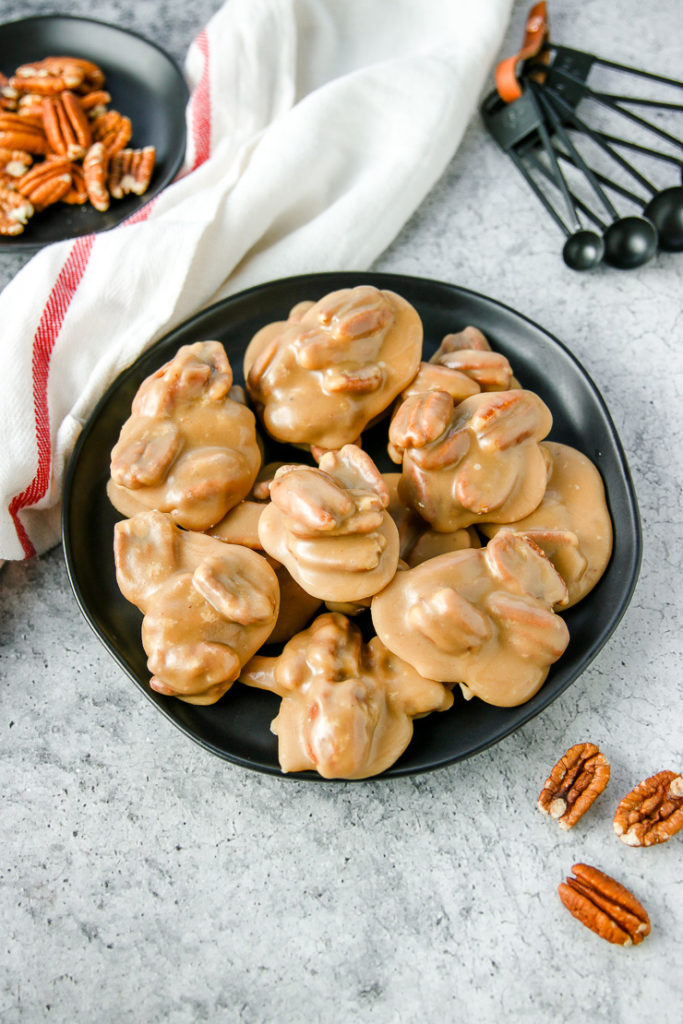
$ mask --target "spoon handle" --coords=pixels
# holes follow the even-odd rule
[[[673,164],[677,167],[681,167],[681,158],[667,153],[659,152],[643,145],[601,131],[595,130],[595,134],[604,141],[608,143],[633,150],[648,156],[662,160]]]
[[[582,79],[586,79],[594,63],[605,67],[623,73],[632,75],[678,88],[683,88],[683,82],[672,78],[609,60],[588,52],[550,43],[550,49],[554,51],[554,57],[550,69],[551,73],[562,68],[571,70],[573,74],[580,75]]]
[[[628,110],[615,101],[607,98],[607,94],[596,93],[582,81],[561,68],[553,68],[554,73],[571,82],[573,86],[580,90],[583,98],[592,99],[598,103],[622,115],[633,122],[671,143],[683,148],[683,142],[679,139],[648,121]]]
[[[601,231],[605,231],[607,226],[591,208],[577,196],[572,192],[570,192],[571,199],[576,209],[578,209],[594,223]],[[533,164],[535,168],[551,182],[555,183],[554,177],[548,167],[546,167],[536,153],[529,151],[526,155]],[[556,150],[556,155],[562,157],[566,155]],[[572,160],[568,158],[570,163],[574,164]]]
[[[609,101],[619,104],[623,103],[666,110],[683,111],[683,104],[637,97],[627,95],[593,91],[592,95],[601,99]]]
[[[603,141],[600,137],[574,110],[569,104],[550,87],[546,87],[546,92],[550,94],[554,102],[559,105],[561,109],[578,130],[585,134],[593,141],[627,172],[652,194],[656,193],[656,188],[637,170],[607,143]]]
[[[593,62],[620,72],[634,75],[683,89],[683,82],[664,76],[649,72],[592,55],[591,55]]]
[[[618,212],[607,196],[590,168],[574,145],[565,129],[559,116],[553,105],[543,93],[539,90],[538,98],[552,123],[553,128],[559,138],[572,155],[578,167],[582,171],[598,198],[610,217],[617,218]]]
[[[639,206],[644,207],[650,199],[642,198],[596,170],[592,168],[592,172],[601,184]],[[564,160],[575,166],[577,166],[570,155],[558,150],[558,156]]]
[[[570,218],[572,230],[576,231],[582,228],[577,216],[575,203],[574,204],[561,168],[558,162],[546,125],[542,122],[538,125],[538,133],[540,137],[545,151],[551,164],[551,170],[553,182],[562,194]],[[543,97],[534,82],[530,80],[528,85],[532,90],[537,100],[544,106]]]
[[[522,175],[529,186],[564,234],[568,237],[571,233],[566,225],[551,203],[547,196],[530,173],[523,160],[515,150],[512,148],[507,152],[513,162]]]

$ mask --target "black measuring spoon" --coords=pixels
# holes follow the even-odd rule
[[[645,217],[655,225],[659,239],[659,248],[664,251],[673,252],[683,251],[683,186],[678,185],[658,190],[639,173],[638,179],[642,185],[652,193],[650,198],[640,196],[592,168],[592,172],[600,183],[642,208]],[[558,151],[558,156],[576,166],[575,162],[569,154]],[[683,164],[681,170],[683,174]]]
[[[563,116],[580,131],[595,142],[614,159],[645,185],[646,179],[599,137],[576,113],[572,106],[551,88],[546,86],[541,94],[544,108],[548,114],[557,135],[575,160],[577,166],[585,176],[612,220],[604,235],[605,252],[604,261],[619,269],[632,269],[643,265],[655,255],[659,241],[656,227],[648,218],[633,215],[621,217],[601,187],[599,181],[572,142],[562,123]]]
[[[558,166],[554,181],[562,191],[561,181],[564,186],[563,193],[571,219],[571,228],[566,224],[545,193],[528,169],[520,153],[520,147],[536,144],[539,135],[546,151],[552,149],[541,111],[531,90],[526,88],[521,98],[509,104],[504,103],[496,93],[489,94],[482,105],[481,112],[488,129],[500,147],[506,152],[529,186],[565,236],[563,255],[566,264],[573,269],[586,270],[596,266],[602,258],[603,245],[601,236],[582,228]]]
[[[602,261],[604,254],[604,243],[602,235],[598,234],[594,231],[581,227],[567,237],[563,249],[563,258],[566,265],[573,269],[581,271],[594,268]],[[574,193],[567,191],[574,209],[582,212],[604,233],[608,226],[578,197]],[[531,150],[524,154],[537,170],[550,182],[557,187],[557,179],[550,169],[546,167],[535,152]]]

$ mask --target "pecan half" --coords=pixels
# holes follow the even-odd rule
[[[597,746],[591,743],[581,743],[573,746],[562,756],[553,768],[538,798],[538,808],[558,821],[560,828],[567,830],[574,826],[606,787],[610,777],[610,764]]]
[[[4,148],[0,148],[0,171],[11,179],[21,177],[28,169],[33,161],[31,154],[21,150],[13,150]]]
[[[71,186],[68,192],[62,197],[62,201],[69,205],[82,205],[88,201],[88,196],[82,166],[78,163],[71,163],[70,167],[71,179]]]
[[[22,233],[25,225],[34,212],[31,202],[15,190],[0,183],[0,236],[14,236]]]
[[[79,87],[79,92],[83,94],[88,94],[93,91],[101,90],[105,83],[105,75],[101,68],[92,61],[83,58],[70,57],[61,59],[67,60],[81,69],[83,73],[83,80]]]
[[[111,102],[111,96],[108,91],[98,90],[79,97],[81,106],[91,120],[95,119],[106,112],[108,104]]]
[[[317,303],[317,313],[300,333],[295,344],[297,363],[306,369],[317,370],[325,369],[340,363],[367,365],[376,363],[384,339],[395,320],[395,312],[384,294],[372,286],[360,286],[354,289],[330,293]]]
[[[18,95],[17,90],[10,86],[8,78],[0,71],[0,109],[13,111],[17,109]]]
[[[481,330],[472,326],[468,326],[458,332],[447,334],[442,340],[441,344],[432,358],[432,362],[439,362],[441,356],[447,353],[465,350],[490,351],[491,347],[486,337]]]
[[[495,449],[503,451],[515,446],[536,434],[540,421],[545,420],[544,428],[548,433],[552,421],[539,397],[535,393],[527,391],[509,391],[490,394],[488,401],[482,403],[472,417],[472,428],[477,434],[480,446],[487,450]]]
[[[47,140],[54,153],[66,156],[71,160],[79,160],[84,156],[91,143],[91,132],[87,117],[80,104],[78,97],[72,92],[66,90],[57,95],[44,97],[42,104],[43,122]]]
[[[35,93],[25,93],[19,96],[16,107],[16,111],[20,117],[25,118],[42,126],[42,102],[44,98],[42,95]]]
[[[29,118],[11,112],[0,114],[0,147],[15,150],[21,150],[36,155],[43,155],[48,152],[49,148],[42,125],[35,123]]]
[[[492,391],[507,390],[512,387],[513,376],[512,369],[507,359],[503,354],[477,349],[464,349],[445,353],[439,358],[439,363],[465,374],[478,384],[482,390]]]
[[[336,365],[328,368],[323,372],[324,389],[326,393],[333,393],[342,392],[356,394],[367,394],[375,392],[383,385],[385,378],[385,371],[380,365],[358,366],[354,364],[352,367],[345,368]]]
[[[450,394],[454,401],[458,403],[473,394],[479,393],[480,389],[478,383],[465,374],[444,365],[440,365],[429,362],[422,362],[417,375],[401,394],[401,399],[404,400],[415,395],[427,392],[440,391]]]
[[[441,437],[445,432],[449,425],[453,408],[453,398],[445,392],[437,390],[413,395],[399,406],[392,420],[389,430],[390,453],[394,462],[401,463],[403,450],[408,447],[422,448]]]
[[[193,586],[222,617],[244,626],[252,625],[273,619],[275,601],[269,576],[263,580],[255,580],[253,572],[241,565],[242,557],[228,558],[228,548],[219,556],[205,558],[195,570],[192,579]]]
[[[441,652],[462,654],[481,647],[491,636],[493,632],[490,619],[471,602],[451,587],[444,587],[421,599],[409,609],[407,618],[409,626],[413,627],[429,639]]]
[[[628,889],[601,871],[585,864],[576,864],[572,867],[575,877],[568,877],[558,888],[559,898],[572,915],[602,938],[612,943],[627,946],[639,944],[651,930],[650,918],[642,905]]]
[[[338,449],[334,448],[330,449],[319,445],[311,444],[310,451],[311,449],[311,454],[316,464],[319,464],[322,457],[329,451],[337,451]],[[350,443],[361,449],[362,449],[362,436],[357,437]]]
[[[622,799],[617,808],[613,823],[615,833],[626,845],[647,847],[667,841],[683,828],[683,775],[670,771],[661,771],[640,783]]]
[[[132,125],[131,120],[115,110],[110,110],[96,118],[92,123],[92,136],[94,141],[103,143],[109,157],[126,147],[131,138],[132,132]]]
[[[154,146],[148,146],[138,150],[128,149],[121,150],[112,156],[109,169],[108,187],[112,197],[119,199],[132,192],[136,195],[141,195],[145,192],[149,185],[154,167],[156,150]]]
[[[107,188],[108,154],[102,142],[96,142],[88,149],[83,162],[83,172],[84,182],[88,197],[92,205],[100,212],[106,212],[109,207],[109,193]]]
[[[10,86],[23,93],[29,92],[44,95],[54,95],[66,89],[75,89],[82,85],[85,75],[82,61],[66,57],[48,57],[41,61],[23,65],[16,69],[15,75],[10,79]]]
[[[327,474],[311,467],[301,466],[283,466],[276,474],[270,488],[270,497],[279,510],[294,523],[299,531],[319,533],[337,530],[345,519],[353,515],[355,506],[352,498],[343,487]]]
[[[31,202],[36,211],[42,210],[61,199],[69,191],[71,184],[70,161],[63,157],[53,157],[38,164],[25,173],[17,182],[17,190]]]

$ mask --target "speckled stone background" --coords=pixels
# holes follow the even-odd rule
[[[639,780],[659,770],[683,768],[681,639],[683,391],[681,377],[683,255],[662,255],[639,271],[573,274],[560,262],[561,236],[476,119],[451,166],[375,268],[437,278],[487,293],[531,316],[569,345],[601,388],[623,440],[639,495],[645,542],[641,576],[632,604],[613,637],[589,669],[542,715],[495,747],[469,761],[420,777],[355,785],[296,784],[234,768],[195,746],[143,700],[89,630],[72,597],[59,548],[30,563],[6,565],[0,574],[0,1021],[157,1022],[421,1022],[679,1022],[683,1017],[680,939],[683,923],[681,836],[652,850],[631,850],[615,840],[610,823],[617,800]],[[638,0],[550,0],[553,39],[681,78],[683,14],[679,0],[645,4]],[[650,911],[654,930],[642,946],[624,950],[602,942],[570,917],[559,903],[555,888],[576,861],[597,865],[630,886]],[[609,790],[571,833],[562,833],[534,807],[549,767],[570,744],[589,739],[601,745],[613,765]],[[218,1],[77,1],[62,6],[151,35],[179,59]],[[501,56],[518,48],[529,0],[516,3]],[[51,3],[3,0],[3,20],[55,9]],[[0,283],[8,282],[27,258],[0,254]]]

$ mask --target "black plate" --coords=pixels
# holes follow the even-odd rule
[[[449,764],[485,749],[533,718],[571,684],[597,654],[618,623],[632,595],[640,564],[641,542],[637,504],[625,457],[613,424],[598,390],[570,352],[557,340],[528,319],[493,300],[449,284],[389,274],[343,272],[292,277],[251,289],[205,310],[157,343],[116,380],[95,408],[76,446],[66,478],[63,512],[64,551],[69,578],[84,616],[113,656],[156,707],[190,737],[218,755],[248,768],[279,774],[276,741],[268,729],[280,703],[275,696],[236,684],[216,706],[199,708],[151,691],[145,656],[140,640],[141,613],[121,596],[116,583],[112,547],[113,527],[119,517],[106,498],[109,456],[140,383],[186,343],[215,338],[224,343],[239,382],[243,350],[255,331],[270,321],[286,318],[288,310],[302,299],[316,299],[337,288],[369,283],[398,292],[417,308],[425,327],[425,352],[431,354],[444,334],[472,324],[482,329],[496,349],[507,355],[520,382],[541,396],[553,412],[554,424],[550,438],[580,448],[598,467],[605,482],[614,528],[614,550],[608,569],[595,589],[565,615],[571,638],[567,651],[551,670],[544,687],[527,703],[517,708],[495,708],[475,699],[465,702],[457,692],[453,709],[415,722],[415,737],[403,757],[384,775],[393,776],[413,774]],[[383,469],[397,469],[386,458],[386,423],[365,435],[365,445]],[[291,777],[319,778],[314,772]]]
[[[22,64],[52,56],[68,55],[91,60],[98,64],[106,75],[105,89],[112,95],[110,107],[131,118],[133,130],[130,146],[137,148],[152,144],[156,147],[156,164],[149,188],[143,196],[130,195],[121,200],[113,200],[107,213],[100,213],[89,204],[74,206],[58,203],[33,217],[19,236],[0,237],[1,247],[18,252],[33,251],[50,243],[110,229],[123,221],[151,199],[175,177],[185,154],[185,109],[189,94],[182,72],[173,59],[154,43],[133,32],[95,20],[65,15],[48,15],[28,18],[0,25],[0,71],[9,76]]]

